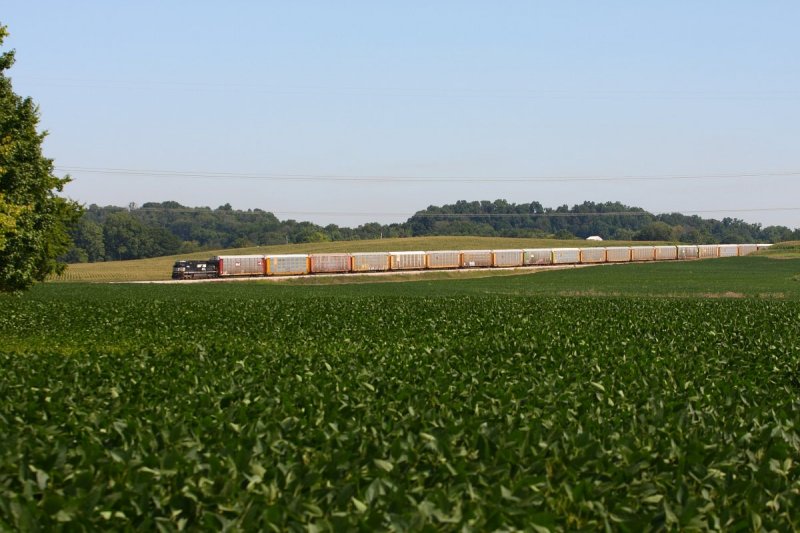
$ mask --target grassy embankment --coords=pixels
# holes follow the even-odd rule
[[[436,272],[424,275],[407,275],[372,277],[360,275],[333,277],[300,277],[280,282],[252,280],[245,283],[215,283],[139,286],[123,284],[52,283],[36,286],[27,298],[56,298],[82,294],[88,297],[117,297],[182,298],[186,295],[198,295],[210,302],[245,296],[255,292],[265,297],[358,297],[365,296],[386,297],[405,296],[430,298],[493,294],[515,296],[601,296],[734,298],[749,297],[800,300],[800,258],[779,260],[756,256],[750,257],[705,260],[701,261],[604,265],[588,268],[521,273],[515,270],[467,272]]]
[[[312,243],[255,247],[236,249],[205,251],[175,256],[169,256],[149,259],[70,265],[64,274],[56,278],[55,281],[101,282],[165,280],[170,278],[172,266],[176,259],[204,259],[217,255],[277,254],[395,251],[430,250],[455,250],[573,247],[628,245],[632,243],[612,241],[599,242],[576,240],[445,236],[443,237],[422,237]]]
[[[314,294],[363,294],[455,294],[474,293],[585,295],[638,295],[728,297],[753,296],[791,298],[800,297],[800,242],[783,243],[752,257],[683,262],[608,265],[586,269],[573,269],[538,273],[535,277],[512,270],[443,271],[375,277],[359,275],[336,277],[299,277],[277,284],[283,286],[319,286]],[[522,239],[499,239],[468,237],[437,237],[433,238],[394,239],[254,248],[238,250],[234,253],[278,253],[394,250],[432,249],[470,249],[530,246],[567,246],[584,245],[583,241],[533,241]],[[143,260],[71,265],[60,281],[89,282],[160,280],[169,278],[175,256]],[[215,290],[237,292],[227,283],[223,289],[207,289],[211,295]],[[324,289],[325,286],[339,287],[343,285],[359,285],[350,289]],[[261,288],[265,291],[293,291],[291,288]],[[397,287],[389,287],[390,282],[409,282]],[[207,252],[193,257],[205,257],[216,252]],[[461,281],[447,284],[447,280]]]

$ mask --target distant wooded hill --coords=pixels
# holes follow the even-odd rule
[[[585,238],[592,235],[618,240],[677,241],[691,243],[777,242],[800,239],[800,230],[779,226],[764,227],[733,218],[717,220],[679,214],[654,215],[641,209],[616,202],[597,203],[587,202],[578,205],[547,208],[537,202],[517,204],[497,199],[493,201],[459,201],[454,204],[430,207],[417,213],[403,223],[388,224],[370,223],[351,228],[331,224],[323,227],[310,222],[282,221],[269,212],[261,210],[235,210],[229,204],[213,209],[206,207],[185,207],[176,202],[147,203],[139,207],[89,206],[73,233],[74,245],[65,258],[69,262],[89,262],[153,257],[213,249],[275,244],[370,239],[385,237],[456,235],[523,237]]]

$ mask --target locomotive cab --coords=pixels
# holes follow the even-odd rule
[[[210,260],[177,260],[173,266],[172,279],[184,280],[187,279],[193,279],[212,278],[217,277],[217,262]]]

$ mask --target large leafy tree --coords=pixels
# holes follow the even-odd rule
[[[39,117],[38,108],[31,98],[24,98],[14,93],[6,71],[15,63],[13,50],[0,53],[0,291],[17,291],[27,289],[35,282],[44,280],[50,274],[60,272],[65,267],[56,259],[66,252],[70,244],[69,229],[80,217],[82,209],[77,203],[58,196],[69,179],[53,176],[53,161],[43,156],[41,147],[46,133],[37,131]],[[6,28],[0,24],[0,46],[7,34]]]

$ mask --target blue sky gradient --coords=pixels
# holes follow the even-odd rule
[[[351,226],[370,221],[400,221],[427,205],[496,198],[549,205],[616,200],[657,212],[731,210],[702,214],[799,227],[800,210],[744,211],[800,207],[800,3],[792,1],[622,2],[236,2],[37,2],[6,0],[0,19],[12,32],[4,47],[17,49],[17,63],[10,73],[17,93],[31,96],[40,104],[43,127],[50,131],[45,150],[61,169],[86,167],[94,171],[73,171],[67,194],[83,202],[116,205],[171,200],[186,204],[274,210],[280,217]],[[470,182],[412,181],[310,181],[122,175],[100,170],[109,168],[239,174],[428,177],[704,176],[754,174],[746,177],[683,180]]]

